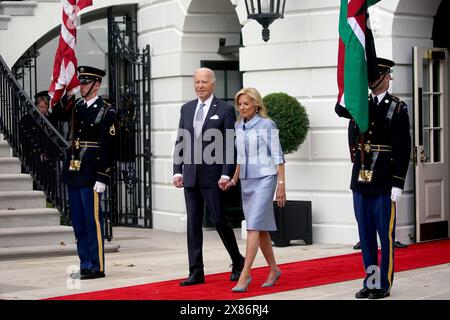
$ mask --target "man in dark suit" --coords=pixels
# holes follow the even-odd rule
[[[178,188],[184,187],[185,198],[187,213],[187,237],[189,264],[189,277],[179,284],[183,286],[205,283],[202,250],[203,237],[202,232],[203,211],[205,202],[214,224],[232,261],[233,266],[230,278],[231,281],[238,281],[244,262],[244,258],[240,253],[231,224],[224,215],[223,191],[234,172],[234,135],[229,136],[233,132],[236,119],[234,108],[214,96],[215,80],[214,72],[206,67],[195,70],[194,77],[194,87],[198,98],[187,103],[181,107],[180,114],[179,130],[175,147],[173,171],[173,184]],[[218,145],[220,148],[210,148]]]

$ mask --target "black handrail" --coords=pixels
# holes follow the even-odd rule
[[[24,168],[33,178],[38,188],[46,194],[48,200],[69,220],[68,200],[64,185],[61,179],[62,168],[65,155],[69,147],[69,143],[65,139],[53,126],[45,116],[41,114],[30,98],[19,84],[0,54],[0,131],[13,150],[13,156],[19,158]]]

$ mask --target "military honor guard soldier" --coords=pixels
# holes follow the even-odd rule
[[[355,121],[351,120],[349,127],[349,141],[354,161],[351,182],[351,188],[353,195],[354,209],[358,227],[364,267],[366,271],[366,276],[363,282],[363,288],[355,294],[356,298],[380,299],[389,296],[393,282],[394,270],[395,227],[396,219],[396,204],[404,187],[411,151],[410,123],[406,104],[388,93],[389,84],[392,78],[391,72],[394,62],[386,59],[378,58],[377,62],[380,76],[377,80],[369,84],[371,91],[369,98],[369,127],[366,132],[361,133]],[[378,264],[378,253],[377,232],[381,243],[381,262]]]
[[[105,277],[104,247],[104,231],[103,216],[100,204],[101,195],[104,191],[111,178],[111,170],[114,152],[114,143],[116,132],[116,115],[114,110],[97,95],[105,72],[96,68],[87,66],[81,66],[77,68],[82,99],[78,100],[72,111],[71,144],[63,170],[63,181],[67,185],[69,198],[70,214],[77,243],[77,250],[80,261],[80,273],[71,275],[71,277],[83,280]]]

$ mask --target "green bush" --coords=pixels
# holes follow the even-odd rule
[[[304,142],[309,128],[309,120],[304,106],[295,98],[285,93],[273,93],[264,97],[263,101],[267,109],[269,117],[275,122],[279,130],[280,140],[284,154],[288,154],[296,151],[300,145]]]

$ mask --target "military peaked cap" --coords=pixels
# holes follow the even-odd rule
[[[377,58],[377,64],[380,75],[383,75],[391,72],[391,68],[396,64],[391,60],[390,60],[383,58]]]
[[[102,77],[104,77],[106,73],[106,72],[97,68],[88,66],[80,66],[77,68],[78,72],[78,78],[81,84],[84,84],[93,81],[102,81]]]

